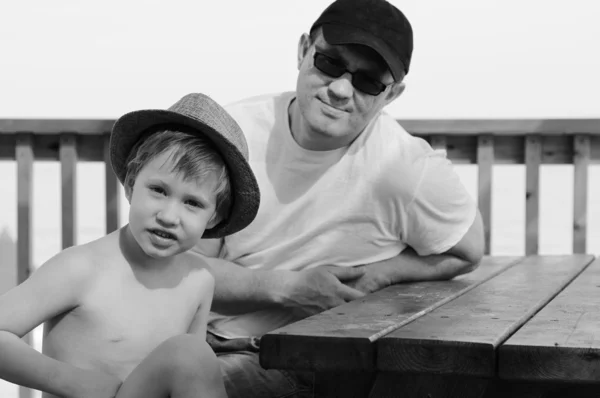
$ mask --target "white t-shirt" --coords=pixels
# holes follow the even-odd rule
[[[389,115],[382,113],[372,121],[350,146],[329,151],[313,151],[302,148],[293,140],[288,121],[288,108],[296,93],[288,93],[256,97],[225,107],[245,133],[249,148],[250,163],[258,181],[261,192],[261,204],[255,220],[243,230],[225,238],[222,256],[242,266],[255,269],[301,270],[322,265],[357,266],[395,257],[409,245],[420,255],[443,253],[457,244],[471,226],[476,214],[476,205],[460,181],[444,151],[433,150],[425,140],[410,135]],[[234,316],[223,316],[213,313],[209,327],[213,333],[227,338],[259,336],[296,320],[292,311],[270,309]]]

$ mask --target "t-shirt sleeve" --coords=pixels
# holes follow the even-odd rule
[[[465,188],[444,151],[436,150],[422,157],[418,162],[422,162],[420,166],[421,172],[420,178],[415,187],[414,195],[411,201],[405,209],[403,231],[403,240],[420,255],[427,255],[444,253],[458,243],[466,233],[474,221],[476,214],[476,204],[474,200]]]

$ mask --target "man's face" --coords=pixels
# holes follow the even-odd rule
[[[173,164],[170,158],[173,150],[169,150],[149,161],[138,174],[132,190],[128,194],[130,203],[129,220],[129,228],[134,238],[144,253],[153,258],[163,258],[175,255],[191,249],[201,238],[206,228],[210,228],[215,225],[214,218],[216,206],[216,198],[215,191],[217,184],[217,177],[212,173],[201,181],[191,178],[185,179],[183,175],[173,171]]]
[[[382,58],[373,50],[365,46],[353,45],[331,45],[326,42],[322,34],[318,33],[316,40],[311,43],[308,34],[302,37],[299,47],[299,74],[297,82],[297,100],[303,121],[301,131],[294,131],[294,136],[300,145],[312,150],[329,150],[349,145],[363,130],[378,112],[401,93],[403,87],[402,83],[393,84],[393,78]],[[359,72],[386,85],[386,89],[377,95],[368,94],[352,86],[352,73]],[[325,55],[328,61],[344,66],[351,73],[345,73],[338,77],[334,77],[325,73],[315,66],[315,52]]]

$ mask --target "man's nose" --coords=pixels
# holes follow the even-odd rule
[[[180,217],[177,204],[172,201],[167,201],[157,214],[157,220],[162,224],[167,226],[178,225]]]
[[[331,81],[328,87],[330,91],[334,96],[338,98],[343,99],[351,98],[353,94],[354,88],[351,83],[352,75],[348,72],[341,76]]]

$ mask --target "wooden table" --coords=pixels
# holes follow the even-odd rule
[[[316,371],[318,392],[324,396],[357,397],[525,397],[600,396],[600,260],[594,260],[594,255],[574,255],[511,257],[485,257],[478,270],[450,281],[413,283],[392,286],[360,299],[287,326],[264,336],[261,342],[261,363],[264,367]]]

